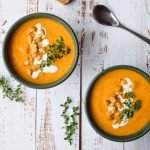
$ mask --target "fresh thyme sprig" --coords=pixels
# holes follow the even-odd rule
[[[72,107],[72,114],[70,115],[67,114],[68,108],[69,110],[70,103],[72,102],[71,98],[67,97],[67,99],[64,103],[64,104],[59,105],[64,108],[61,115],[64,119],[64,127],[63,127],[65,130],[65,135],[64,140],[67,140],[70,144],[71,145],[73,140],[72,137],[72,136],[75,132],[77,128],[78,123],[77,123],[76,119],[79,114],[79,107]]]
[[[60,36],[56,41],[54,44],[49,45],[49,50],[51,55],[54,59],[55,60],[56,59],[60,59],[64,57],[62,56],[69,54],[71,50],[64,42],[64,41],[63,37]]]
[[[60,59],[64,57],[66,55],[70,53],[71,49],[66,45],[65,45],[63,37],[60,36],[56,41],[56,42],[50,45],[49,46],[48,57],[46,61],[42,61],[42,64],[40,66],[41,71],[45,66],[50,66],[52,62],[54,62],[58,59]]]
[[[8,83],[7,79],[3,76],[1,76],[0,79],[0,88],[2,89],[3,97],[5,98],[6,97],[10,99],[12,101],[21,102],[25,101],[24,100],[22,96],[23,91],[22,88],[21,84],[17,85],[17,86],[14,91],[13,89],[12,89]]]
[[[126,116],[128,118],[132,118],[135,112],[139,110],[141,107],[141,100],[137,100],[133,103],[132,104],[131,99],[135,98],[135,96],[133,92],[128,92],[126,95],[126,97],[128,101],[123,103],[128,107],[128,108],[121,111],[121,119],[125,117]]]

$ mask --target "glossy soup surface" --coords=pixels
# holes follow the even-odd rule
[[[150,120],[150,108],[149,110],[150,102],[150,83],[143,77],[139,74],[133,71],[131,71],[127,69],[118,69],[120,70],[115,70],[108,73],[104,75],[96,81],[94,85],[91,90],[89,98],[89,107],[90,113],[93,119],[98,126],[106,132],[113,135],[122,136],[133,134],[143,128]],[[114,92],[115,93],[119,90],[120,86],[120,84],[119,80],[122,78],[126,78],[126,77],[130,78],[133,81],[134,85],[133,90],[136,97],[136,99],[138,99],[142,101],[142,105],[141,109],[134,114],[133,118],[131,118],[126,126],[121,127],[117,129],[112,128],[112,121],[107,118],[107,108],[106,101],[109,97],[114,96]]]
[[[32,83],[38,84],[42,84],[51,83],[58,80],[66,74],[71,67],[75,56],[74,43],[70,34],[64,26],[58,22],[51,19],[41,18],[37,18],[39,19],[33,19],[26,22],[18,27],[13,34],[10,42],[9,51],[9,57],[11,64],[18,75],[22,77],[23,79],[28,81]],[[28,29],[36,24],[39,23],[46,29],[46,36],[50,43],[54,43],[58,38],[58,37],[62,36],[66,45],[68,45],[71,50],[71,52],[67,55],[61,59],[55,60],[57,61],[53,64],[56,65],[58,67],[58,71],[54,73],[41,73],[37,79],[32,79],[27,73],[27,69],[28,71],[29,67],[25,67],[24,64],[25,61],[29,55],[28,52],[28,44],[27,33]]]

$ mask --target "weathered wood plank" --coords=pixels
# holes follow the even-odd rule
[[[35,113],[36,109],[35,105],[36,99],[36,91],[25,87],[25,101],[24,103],[20,103],[12,102],[6,98],[5,99],[2,97],[2,93],[0,93],[0,145],[0,149],[3,150],[34,150],[35,148]],[[5,34],[10,26],[18,19],[28,13],[31,13],[37,11],[31,5],[31,1],[22,0],[22,1],[18,0],[10,1],[0,0],[0,48],[2,48],[2,44]],[[11,77],[4,66],[2,59],[2,55],[0,52],[0,75],[4,75],[9,78]],[[12,79],[10,79],[10,84],[14,85],[19,84],[15,81],[12,81]],[[30,10],[26,12],[30,7],[33,11]]]
[[[148,0],[142,1],[138,1],[138,2],[135,0],[131,2],[132,1],[127,0],[126,2],[124,1],[125,2],[122,1],[115,5],[116,4],[112,4],[112,5],[116,11],[117,15],[118,13],[118,17],[123,22],[134,30],[150,38],[150,36],[148,32],[149,30],[150,22],[149,18],[150,14],[149,15],[150,10],[149,5],[150,7],[150,3]],[[124,42],[126,46],[123,49],[122,52],[123,53],[118,55],[122,56],[122,60],[120,60],[120,62],[138,67],[145,71],[145,72],[150,73],[149,70],[150,66],[149,65],[149,51],[150,47],[147,44],[136,37],[135,37],[127,32],[127,34],[125,31],[121,31],[122,33],[127,35],[124,35],[124,40],[120,39]],[[149,145],[150,137],[150,133],[147,133],[145,136],[137,140],[132,142],[128,142],[124,144],[124,146],[125,150],[149,150],[150,148],[150,143]],[[117,10],[118,6],[119,4],[120,6],[120,11]],[[126,15],[123,14],[126,12]],[[128,17],[126,16],[130,16],[130,18]],[[129,9],[128,10],[128,11],[125,10]]]
[[[53,150],[57,149],[68,150],[74,149],[75,150],[79,150],[79,130],[77,130],[74,139],[73,145],[70,146],[63,138],[64,138],[64,130],[62,129],[63,125],[63,119],[60,115],[62,110],[60,106],[66,99],[67,95],[71,97],[74,105],[79,105],[80,97],[80,60],[73,74],[65,81],[65,82],[58,86],[47,90],[38,90],[37,97],[37,146],[37,150]],[[65,6],[56,1],[50,0],[51,1],[45,0],[39,0],[39,11],[42,12],[46,12],[51,13],[57,15],[67,21],[72,27],[75,31],[78,36],[78,39],[80,39],[80,32],[81,28],[79,23],[80,21],[80,17],[78,17],[78,12],[80,9],[80,1],[77,1]]]
[[[82,73],[82,87],[83,95],[82,93],[83,99],[82,107],[84,112],[84,109],[84,99],[87,88],[90,82],[96,74],[102,70],[106,67],[105,62],[106,59],[108,55],[108,49],[109,43],[108,45],[109,38],[109,34],[106,28],[97,24],[92,18],[91,15],[92,8],[91,4],[92,2],[92,6],[100,1],[94,1],[90,2],[86,1],[83,1],[83,10],[82,8],[83,14],[83,28],[85,36],[82,38],[84,38],[83,42],[84,41],[82,49],[83,54]],[[84,150],[91,149],[96,150],[100,149],[103,150],[107,149],[108,150],[112,149],[119,150],[123,149],[123,144],[121,143],[117,143],[109,141],[105,139],[100,136],[93,130],[89,124],[85,115],[83,111],[82,118],[82,149]],[[86,5],[86,11],[85,8],[84,8]]]
[[[83,95],[82,93],[83,99],[83,105],[82,107],[84,112],[84,110],[84,99],[88,84],[97,73],[105,68],[105,60],[108,54],[108,40],[109,36],[107,30],[99,25],[92,19],[91,14],[92,9],[93,5],[99,2],[100,1],[93,1],[87,2],[89,1],[83,1],[82,4],[83,5],[82,9],[83,25],[83,29],[84,33],[83,35],[84,41],[82,49],[83,58],[82,69],[82,87]],[[107,140],[103,138],[97,134],[95,132],[90,126],[85,115],[83,111],[82,118],[82,148],[83,150],[90,149],[96,149],[94,150],[103,149],[108,149],[106,150],[113,149],[119,149],[119,150],[123,149],[123,144],[121,143],[115,143]]]

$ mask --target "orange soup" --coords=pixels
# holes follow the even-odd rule
[[[90,92],[89,99],[89,109],[91,116],[96,124],[100,128],[104,131],[110,134],[118,136],[125,136],[130,135],[138,131],[144,127],[150,120],[150,108],[149,110],[150,102],[150,83],[141,75],[134,71],[133,71],[126,69],[119,69],[117,70],[111,71],[105,74],[96,81],[93,86]]]
[[[32,83],[39,84],[45,84],[54,82],[58,80],[62,77],[68,72],[71,67],[74,60],[75,55],[75,51],[74,42],[70,34],[66,28],[61,24],[58,22],[51,19],[41,18],[36,18],[38,19],[33,19],[28,21],[21,25],[14,31],[10,41],[9,50],[9,59],[12,66],[17,74],[23,78],[23,79]]]

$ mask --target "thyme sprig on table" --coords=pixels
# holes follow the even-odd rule
[[[7,79],[3,76],[1,76],[0,79],[0,87],[2,91],[4,99],[6,97],[10,99],[12,101],[21,102],[25,101],[24,100],[22,96],[23,90],[22,89],[22,85],[21,84],[17,85],[17,87],[13,90],[8,83]]]
[[[67,99],[64,103],[64,104],[59,105],[64,108],[61,115],[64,119],[64,127],[63,127],[65,130],[65,135],[64,140],[67,140],[70,144],[71,145],[73,140],[72,137],[72,136],[75,132],[77,128],[78,123],[77,123],[76,119],[79,114],[79,107],[72,107],[72,114],[70,115],[67,114],[69,108],[72,101],[71,98],[67,97]]]

